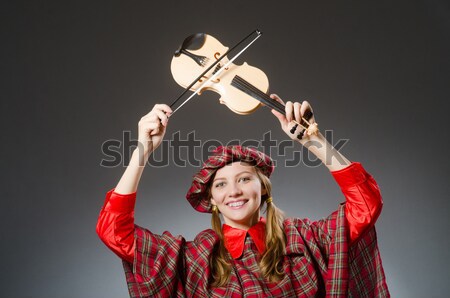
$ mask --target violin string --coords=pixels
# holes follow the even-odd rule
[[[262,100],[263,100],[265,104],[278,111],[284,114],[284,105],[283,105],[277,101],[273,100],[269,95],[263,92],[247,81],[241,77],[237,76],[237,80],[239,80],[245,87],[253,92],[257,96]]]
[[[233,78],[231,85],[246,93],[252,97],[256,98],[257,99],[268,106],[281,112],[283,112],[283,108],[281,108],[275,105],[272,101],[272,99],[268,98],[268,95],[252,85],[244,79],[238,75]]]
[[[240,77],[239,76],[240,81],[244,84],[251,90],[256,93],[260,95],[258,96],[265,101],[263,102],[266,102],[268,106],[276,110],[277,110],[283,114],[286,115],[285,110],[285,105],[273,99],[267,94],[263,92],[247,81]],[[302,128],[307,129],[310,125],[309,121],[304,117],[306,115],[302,116],[300,122],[293,120],[293,122],[301,126]]]
[[[271,108],[274,109],[283,114],[286,115],[284,108],[285,106],[281,103],[273,99],[267,94],[263,92],[259,89],[241,77],[239,76],[235,76],[232,81],[232,85],[235,85],[235,87],[240,87],[242,88],[237,88],[253,97],[254,97]],[[308,129],[311,124],[306,118],[312,116],[312,112],[307,110],[301,118],[300,123],[293,119],[293,122],[299,125],[304,129]]]
[[[171,116],[197,94],[198,94],[201,89],[207,84],[213,80],[220,74],[236,59],[250,46],[263,34],[259,31],[255,31],[258,35],[247,45],[231,59],[221,68],[214,74],[200,85],[195,91],[172,112]],[[220,61],[226,55],[223,55],[216,63]],[[253,31],[251,34],[247,36],[244,40],[254,33]],[[192,84],[193,86],[198,80],[198,79]],[[206,71],[207,72],[211,67]]]

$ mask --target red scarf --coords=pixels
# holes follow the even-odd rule
[[[225,224],[223,226],[224,244],[227,249],[233,258],[235,259],[239,258],[242,254],[244,249],[245,239],[248,233],[254,242],[256,246],[259,253],[262,254],[265,252],[265,231],[266,223],[265,219],[261,217],[260,221],[251,227],[247,230],[238,229]]]

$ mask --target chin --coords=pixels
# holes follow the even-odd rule
[[[237,224],[250,226],[255,217],[257,222],[258,219],[259,221],[259,215],[254,213],[255,214],[250,215],[236,216],[230,216],[229,215],[228,220]]]

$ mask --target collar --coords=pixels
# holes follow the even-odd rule
[[[235,259],[239,258],[243,254],[245,240],[247,232],[253,240],[260,254],[263,254],[265,250],[265,233],[266,221],[262,216],[259,222],[254,225],[247,230],[237,229],[239,228],[234,228],[228,225],[224,224],[222,229],[224,237],[224,244],[226,248],[229,252],[231,256]]]

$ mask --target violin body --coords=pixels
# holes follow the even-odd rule
[[[285,105],[281,102],[273,99],[267,93],[269,86],[268,79],[264,72],[245,63],[238,65],[232,63],[247,47],[261,35],[260,30],[256,30],[241,41],[238,45],[255,33],[257,35],[250,44],[229,60],[225,55],[231,53],[235,46],[230,51],[216,39],[209,35],[202,33],[193,34],[185,39],[179,49],[175,51],[171,64],[171,70],[174,80],[186,90],[174,102],[171,107],[185,94],[188,89],[195,92],[177,108],[175,112],[196,94],[200,94],[205,90],[210,90],[221,94],[220,102],[237,114],[246,115],[255,111],[262,104],[286,116]],[[302,139],[304,134],[313,135],[318,135],[318,125],[314,122],[309,122],[313,115],[312,110],[307,110],[302,116],[300,121],[291,120],[296,124],[289,131],[294,135],[299,125],[302,129],[296,138]]]
[[[264,93],[268,92],[269,84],[268,79],[264,72],[257,68],[244,63],[242,65],[238,65],[231,63],[218,76],[201,87],[202,84],[212,76],[224,65],[229,61],[228,57],[224,57],[221,61],[192,86],[189,90],[196,91],[199,95],[206,90],[210,90],[220,94],[220,103],[225,104],[229,109],[238,114],[245,115],[252,113],[261,105],[261,102],[250,95],[236,88],[231,84],[234,78],[238,76]],[[200,76],[204,71],[224,54],[228,51],[228,47],[223,46],[216,38],[206,34],[202,34],[202,43],[194,49],[189,49],[181,51],[182,54],[175,55],[171,62],[171,70],[173,77],[178,84],[184,88],[188,87],[196,77]]]

